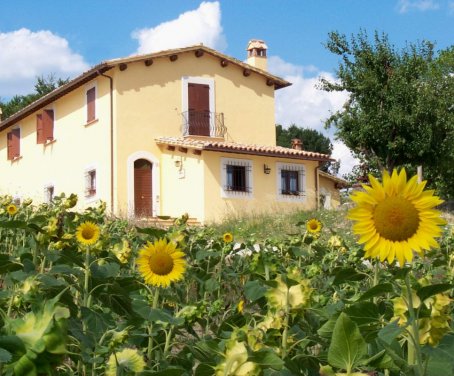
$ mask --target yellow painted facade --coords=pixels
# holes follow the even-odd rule
[[[302,208],[311,209],[316,207],[316,166],[328,156],[316,155],[305,158],[302,152],[296,157],[286,156],[286,150],[260,149],[258,153],[232,149],[232,144],[275,146],[274,90],[289,84],[279,78],[204,47],[195,47],[141,57],[114,60],[100,65],[78,77],[65,87],[0,123],[0,194],[10,194],[19,198],[32,197],[36,203],[45,200],[46,187],[54,187],[54,194],[75,193],[79,196],[79,209],[101,200],[105,201],[109,210],[120,216],[133,216],[136,197],[135,162],[145,160],[151,163],[151,204],[153,216],[179,216],[186,213],[202,222],[219,220],[226,216],[247,213]],[[188,109],[188,88],[189,84],[203,84],[209,87],[210,112],[222,115],[226,130],[225,137],[183,137],[184,114]],[[247,163],[249,191],[245,194],[226,191],[226,163],[231,160]],[[299,197],[280,195],[280,170],[288,166],[298,169],[304,194]],[[47,108],[54,109],[54,141],[45,145],[37,144],[36,115]],[[20,126],[20,157],[13,161],[7,159],[7,132]],[[87,89],[96,87],[96,120],[87,125]],[[90,168],[96,170],[96,196],[87,198],[87,172]],[[167,146],[156,141],[160,136],[182,140],[184,147]],[[184,145],[186,141],[199,138],[204,140],[207,149]],[[209,145],[212,140],[225,142],[231,148],[226,152]],[[270,168],[269,174],[264,172],[264,164]],[[204,52],[197,57],[197,50]]]

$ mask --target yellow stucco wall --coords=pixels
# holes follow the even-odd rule
[[[21,131],[20,148],[22,157],[13,162],[7,159],[6,133],[12,128],[0,132],[0,194],[9,194],[23,198],[33,198],[35,202],[43,202],[45,186],[54,185],[56,195],[63,192],[67,194],[76,193],[79,197],[79,208],[92,204],[100,197],[108,201],[110,189],[109,150],[108,146],[109,134],[109,90],[106,80],[101,78],[79,88],[57,100],[46,108],[54,110],[54,135],[55,141],[47,145],[37,144],[36,127],[36,115],[43,110],[37,112],[18,122],[13,128],[20,127]],[[96,112],[98,121],[86,126],[86,89],[94,84],[97,86],[97,93]],[[96,167],[97,175],[97,196],[85,201],[85,172],[88,167]]]
[[[320,191],[321,195],[325,194],[330,196],[330,200],[329,207],[324,207],[327,209],[333,209],[338,208],[341,202],[340,199],[340,191],[335,186],[335,182],[332,180],[321,175],[319,176],[320,186]]]
[[[183,77],[192,77],[210,81],[214,86],[214,112],[223,113],[227,129],[226,140],[236,142],[275,145],[274,88],[266,85],[266,78],[254,73],[247,77],[243,76],[242,69],[232,64],[224,68],[220,66],[219,59],[207,54],[200,58],[195,57],[194,52],[180,54],[176,62],[170,62],[168,57],[157,58],[149,68],[142,62],[130,63],[125,71],[117,69],[108,73],[114,77],[115,95],[115,142],[117,152],[116,157],[116,199],[120,215],[130,212],[127,203],[131,201],[131,185],[128,181],[128,167],[128,157],[142,150],[160,161],[161,152],[154,139],[163,136],[182,137],[183,90]],[[156,214],[164,215],[168,212],[173,214],[174,200],[167,192],[169,182],[166,174],[167,168],[163,165],[160,170],[161,186],[161,196],[154,198],[154,204],[160,206]]]

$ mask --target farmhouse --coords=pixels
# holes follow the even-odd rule
[[[248,44],[246,63],[201,45],[106,61],[99,64],[0,123],[0,194],[12,194],[16,199],[31,197],[37,202],[48,202],[61,192],[78,194],[80,207],[92,205],[100,200],[105,201],[110,212],[120,216],[152,217],[157,216],[179,216],[185,213],[201,222],[218,220],[227,215],[249,212],[317,208],[322,184],[333,185],[336,179],[325,174],[320,175],[319,166],[331,158],[327,155],[302,150],[297,140],[290,148],[276,147],[274,107],[274,92],[291,84],[266,70],[267,48],[263,41],[253,40]],[[334,206],[337,201],[324,198],[324,206]],[[324,196],[336,193],[327,188],[323,192]]]

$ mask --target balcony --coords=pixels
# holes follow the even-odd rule
[[[224,114],[204,111],[195,111],[191,110],[182,113],[183,121],[183,136],[202,136],[211,137],[224,138],[227,129],[224,125]]]

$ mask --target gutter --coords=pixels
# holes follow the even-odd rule
[[[110,190],[111,204],[110,202],[111,209],[111,213],[114,214],[114,144],[113,133],[114,129],[113,120],[113,78],[110,76],[103,73],[102,71],[97,71],[99,75],[109,79],[110,89]]]

